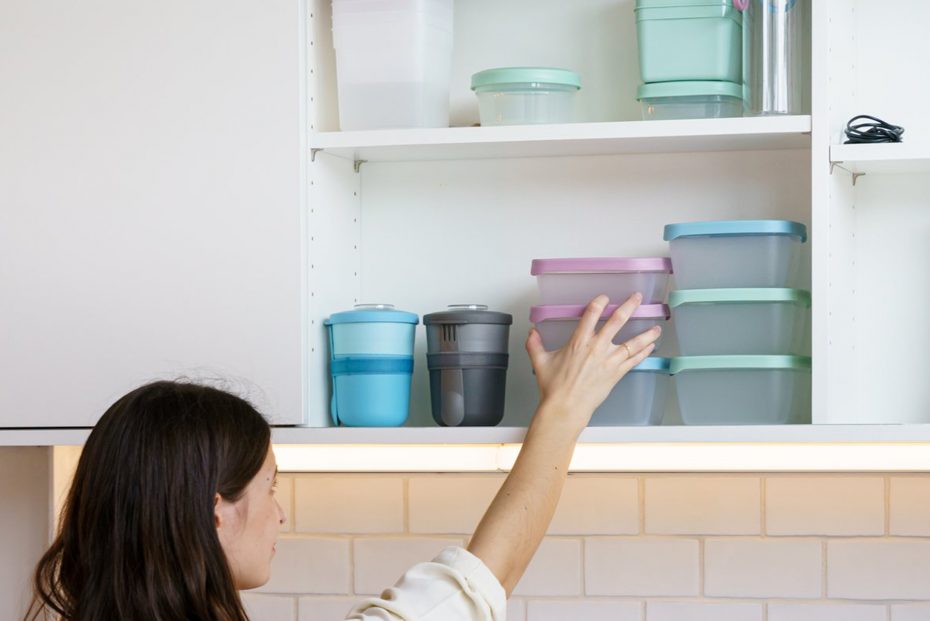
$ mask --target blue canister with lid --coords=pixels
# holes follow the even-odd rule
[[[420,318],[415,314],[397,310],[386,304],[358,305],[352,310],[334,314],[324,322],[329,334],[332,387],[331,416],[335,425],[384,427],[404,425],[409,413],[410,391],[413,368],[415,330]]]
[[[786,220],[728,220],[670,224],[665,227],[664,239],[669,242],[677,289],[762,288],[768,287],[785,288],[800,288],[798,277],[802,247],[808,238],[805,224]]]

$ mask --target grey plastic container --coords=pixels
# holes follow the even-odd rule
[[[485,305],[449,305],[449,310],[425,315],[423,319],[427,335],[427,353],[463,352],[478,353],[508,353],[509,331],[513,321],[512,315],[488,310]]]
[[[629,371],[613,389],[604,402],[593,414],[588,426],[635,426],[660,425],[664,415],[668,393],[671,388],[670,362],[668,358],[651,357]]]
[[[436,423],[442,426],[496,426],[503,420],[505,404],[506,378],[509,359],[508,354],[468,353],[438,353],[427,355],[429,371],[432,415]]]
[[[429,314],[424,317],[427,334],[427,355],[430,378],[431,408],[434,420],[441,426],[494,426],[501,422],[504,412],[510,326],[513,321],[512,315],[488,310],[484,305],[453,305],[446,311]]]
[[[680,353],[685,356],[700,355],[803,355],[804,333],[810,313],[811,299],[809,292],[797,289],[772,288],[734,289],[680,290],[671,292],[669,304],[674,310]]]
[[[686,425],[769,425],[810,423],[811,359],[807,357],[789,356],[699,356],[674,358],[671,367],[677,392],[682,420]]]

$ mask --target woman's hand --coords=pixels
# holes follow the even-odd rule
[[[641,303],[643,297],[637,293],[621,304],[597,332],[596,327],[609,301],[603,294],[589,303],[570,341],[560,350],[552,352],[545,351],[540,335],[535,329],[531,329],[526,345],[537,379],[541,395],[540,414],[552,410],[560,412],[579,434],[588,423],[595,409],[604,401],[618,381],[632,368],[644,360],[655,348],[655,343],[662,331],[658,326],[619,345],[612,344],[615,337]]]

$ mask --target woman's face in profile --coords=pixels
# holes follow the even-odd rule
[[[265,460],[257,475],[251,480],[240,500],[230,502],[217,495],[216,499],[215,516],[219,538],[229,564],[236,587],[241,590],[256,588],[266,583],[270,576],[270,569],[280,526],[286,519],[283,511],[275,498],[275,487],[277,471],[275,456],[270,446]]]

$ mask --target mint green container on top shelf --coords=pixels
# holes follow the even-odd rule
[[[732,0],[637,0],[635,8],[641,73],[644,83],[683,81],[723,81],[737,83],[742,82],[742,13],[735,8]]]

